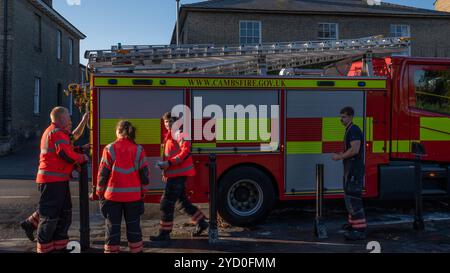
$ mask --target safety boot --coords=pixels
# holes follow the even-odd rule
[[[196,227],[195,231],[192,234],[193,238],[194,237],[202,236],[201,235],[209,226],[208,221],[207,223],[205,219],[201,219],[203,220],[200,220]]]
[[[367,235],[367,232],[364,230],[358,230],[353,229],[346,231],[344,234],[344,238],[349,241],[365,240]]]
[[[34,228],[32,224],[29,221],[25,220],[26,221],[22,221],[20,224],[21,227],[24,231],[29,240],[33,242],[35,240],[34,233]]]
[[[170,233],[171,232],[165,231],[164,230],[159,232],[158,236],[150,236],[150,241],[169,241],[171,240]]]

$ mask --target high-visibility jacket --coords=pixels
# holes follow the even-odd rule
[[[96,194],[101,198],[112,201],[119,202],[134,202],[142,199],[144,193],[148,190],[149,180],[149,173],[148,164],[143,146],[136,144],[128,138],[118,138],[115,142],[108,145],[104,148],[99,170],[96,190]]]
[[[81,164],[85,162],[85,158],[82,153],[77,153],[75,148],[71,143],[70,136],[70,132],[57,126],[54,122],[44,132],[41,139],[40,150],[41,148],[39,167],[36,181],[40,184],[47,183],[69,181],[75,164]]]
[[[163,160],[169,162],[169,168],[163,171],[163,180],[167,181],[167,178],[185,176],[195,176],[196,172],[191,155],[191,143],[189,139],[188,135],[180,131],[175,132],[173,137],[171,131],[169,131],[165,138],[164,143],[164,153]]]

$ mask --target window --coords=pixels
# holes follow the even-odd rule
[[[240,44],[259,44],[262,42],[261,35],[261,22],[259,21],[240,21]]]
[[[327,40],[335,40],[339,39],[338,36],[338,24],[334,23],[319,23],[318,38],[322,40],[324,39]]]
[[[34,46],[36,51],[41,52],[42,50],[42,21],[41,16],[40,16],[37,14],[35,14],[36,25],[35,34],[35,46]]]
[[[68,61],[69,65],[72,65],[73,63],[73,46],[74,44],[73,39],[69,38],[68,41]]]
[[[40,113],[40,102],[41,84],[41,79],[36,77],[35,79],[34,86],[34,90],[33,111],[34,115],[39,115]]]
[[[69,113],[72,117],[73,111],[73,95],[71,94],[70,93],[69,98],[68,107]]]
[[[404,25],[394,24],[390,26],[390,36],[393,37],[410,37],[411,35],[410,30],[410,26],[408,25]],[[395,56],[411,56],[411,47],[402,52],[393,54],[391,55]]]
[[[57,49],[57,59],[60,60],[62,59],[62,32],[58,30],[57,31],[56,43]]]
[[[444,70],[430,70],[420,69],[415,71],[414,76],[414,82],[416,97],[416,107],[423,110],[441,113],[450,115],[450,69]]]

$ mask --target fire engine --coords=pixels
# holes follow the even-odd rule
[[[192,154],[197,172],[197,177],[188,179],[187,191],[192,201],[198,203],[208,202],[209,193],[208,176],[208,154],[217,154],[218,207],[220,216],[232,225],[247,226],[263,220],[277,202],[315,199],[315,165],[324,164],[325,198],[335,199],[343,197],[342,183],[343,173],[342,163],[332,161],[331,155],[343,150],[344,127],[340,124],[339,111],[345,106],[352,106],[356,113],[355,122],[365,133],[365,198],[388,200],[405,200],[414,198],[415,187],[414,158],[411,148],[413,143],[422,143],[426,152],[423,158],[423,196],[434,198],[449,198],[450,191],[450,59],[397,57],[391,55],[407,50],[411,43],[408,38],[374,36],[367,38],[335,41],[301,42],[232,46],[203,45],[157,46],[128,46],[118,45],[106,50],[87,51],[86,56],[89,60],[90,81],[88,85],[71,86],[71,90],[82,98],[79,102],[88,104],[91,112],[91,139],[93,146],[93,187],[96,183],[96,174],[102,150],[107,144],[115,140],[115,124],[122,119],[128,120],[138,127],[137,142],[144,146],[151,168],[151,189],[145,197],[145,202],[158,202],[165,186],[161,179],[161,171],[153,164],[161,158],[161,145],[165,132],[161,119],[162,114],[177,105],[185,105],[195,112],[199,106],[215,105],[223,109],[230,105],[234,106],[265,105],[278,107],[276,112],[269,112],[268,116],[223,117],[211,114],[199,116],[195,114],[187,118],[191,123],[205,125],[213,119],[215,133],[232,133],[220,139],[193,138],[199,131],[192,130]],[[249,139],[250,133],[266,123],[270,129],[270,137],[278,136],[276,140]],[[327,63],[324,69],[302,69],[298,68]],[[260,149],[261,144],[273,143],[272,149]],[[236,140],[235,136],[241,129],[246,137]],[[250,126],[251,120],[257,118],[257,127]],[[277,117],[279,127],[270,126]],[[270,72],[282,70],[279,75]]]

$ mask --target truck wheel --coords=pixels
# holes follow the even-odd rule
[[[275,199],[275,190],[270,178],[262,171],[254,167],[245,166],[237,168],[225,174],[219,183],[219,191],[218,210],[221,217],[232,225],[239,226],[250,226],[264,220],[274,205]]]

